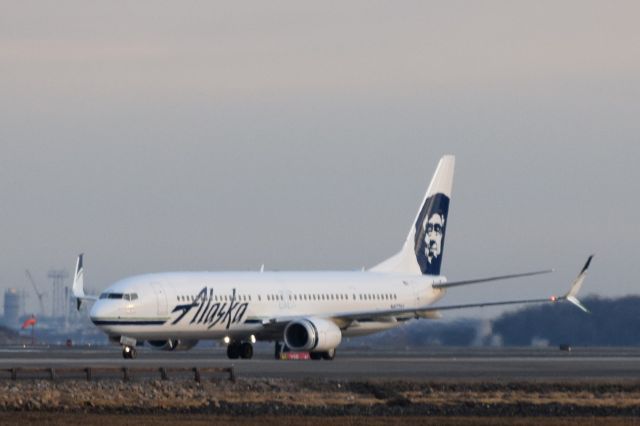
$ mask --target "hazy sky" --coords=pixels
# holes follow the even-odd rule
[[[557,294],[567,288],[589,253],[597,253],[584,291],[609,297],[638,292],[640,145],[640,4],[635,1],[472,1],[173,2],[137,1],[103,2],[69,1],[0,1],[0,287],[29,288],[23,272],[28,267],[44,288],[49,267],[73,268],[77,252],[86,252],[86,283],[97,291],[130,274],[169,270],[257,270],[263,262],[267,269],[354,269],[375,264],[399,250],[440,155],[454,153],[458,159],[442,270],[451,280],[553,267],[558,272],[544,277],[451,290],[444,302],[455,303]],[[33,294],[27,306],[37,306]]]

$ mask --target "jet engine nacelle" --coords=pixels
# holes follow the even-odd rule
[[[340,344],[342,336],[341,330],[336,324],[329,320],[318,318],[305,318],[292,321],[285,327],[284,334],[284,342],[291,350],[298,351],[309,351],[318,352],[327,351],[335,348]]]
[[[147,341],[151,346],[156,349],[168,351],[173,351],[177,350],[180,351],[184,350],[188,350],[195,346],[198,342],[198,340],[155,340],[153,341]]]

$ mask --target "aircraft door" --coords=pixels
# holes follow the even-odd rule
[[[151,285],[153,289],[156,296],[157,304],[157,315],[162,316],[168,316],[168,307],[167,296],[163,286],[159,283],[153,282]]]

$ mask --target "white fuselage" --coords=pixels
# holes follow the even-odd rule
[[[402,316],[389,316],[388,320],[373,317],[376,312],[425,308],[444,296],[444,290],[433,289],[432,284],[446,282],[445,277],[361,271],[361,272],[183,272],[142,275],[121,280],[104,291],[91,309],[90,318],[101,330],[113,337],[124,336],[140,340],[191,339],[246,339],[252,335],[258,340],[282,340],[282,336],[270,334],[264,324],[295,318],[340,318],[340,314],[363,312],[372,313],[372,320],[347,321],[338,324],[344,337],[373,333],[397,326]]]

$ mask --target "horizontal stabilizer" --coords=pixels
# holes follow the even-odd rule
[[[495,281],[524,277],[550,273],[555,270],[551,269],[549,270],[545,270],[530,272],[514,274],[498,276],[484,278],[450,282],[441,283],[437,284],[433,284],[433,289],[443,289],[451,287],[467,285]]]

